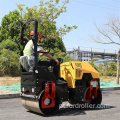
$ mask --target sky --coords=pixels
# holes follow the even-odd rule
[[[67,12],[60,15],[56,22],[57,27],[63,27],[64,23],[65,24],[69,26],[75,25],[79,27],[78,28],[73,30],[65,35],[64,37],[63,35],[63,41],[67,50],[69,51],[70,50],[77,49],[79,46],[80,50],[87,50],[91,51],[91,48],[93,51],[104,52],[104,50],[107,54],[107,52],[114,53],[118,51],[119,47],[119,45],[113,44],[103,44],[97,43],[91,39],[92,34],[93,35],[97,35],[98,33],[98,32],[95,26],[94,21],[96,21],[96,23],[99,27],[102,24],[106,23],[106,22],[108,19],[108,17],[113,16],[120,17],[120,0],[69,0],[69,2],[66,6],[67,8]],[[18,8],[17,7],[15,3],[20,4],[24,4],[28,7],[38,6],[40,0],[0,0],[0,24],[1,22],[3,17],[11,11],[12,11]],[[59,0],[62,1],[64,0]],[[46,1],[48,0],[44,0]]]

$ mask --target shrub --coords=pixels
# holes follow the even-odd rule
[[[110,71],[112,70],[108,71],[100,71],[100,75],[105,76],[111,76],[116,77],[117,72],[115,71]]]
[[[6,49],[2,49],[0,52],[0,70],[3,76],[4,75],[16,76],[20,75],[20,69],[19,60],[19,56],[14,52],[10,50]]]
[[[116,71],[117,69],[117,63],[113,62],[110,62],[109,65],[108,69],[112,71]]]
[[[18,45],[13,41],[8,39],[6,40],[5,40],[0,43],[0,51],[3,49],[8,49],[17,53],[19,53]]]

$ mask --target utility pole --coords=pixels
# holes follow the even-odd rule
[[[115,52],[115,61],[117,58],[116,49]]]
[[[120,51],[120,47],[118,52],[117,59],[117,75],[116,80],[116,84],[119,84],[119,70],[120,68],[119,63]]]
[[[91,61],[93,58],[92,47],[91,50]]]
[[[103,59],[105,59],[105,48],[104,51]]]
[[[81,59],[80,54],[80,47],[78,45],[78,58],[80,62],[80,57]]]

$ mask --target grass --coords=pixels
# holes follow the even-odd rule
[[[110,76],[100,76],[100,81],[103,82],[107,82],[110,81],[108,82],[112,81],[116,81],[116,77]]]
[[[17,84],[20,84],[20,79],[22,78],[18,77],[0,77],[0,85],[3,86],[1,85],[5,86]]]

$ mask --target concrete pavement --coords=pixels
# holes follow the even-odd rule
[[[35,120],[70,120],[119,120],[120,118],[120,90],[113,90],[111,91],[104,91],[102,92],[103,96],[102,105],[97,108],[90,109],[84,108],[69,108],[68,103],[69,102],[64,102],[63,105],[64,105],[56,114],[48,116],[43,116],[39,114],[32,112],[28,111],[30,110],[25,109],[21,103],[21,99],[20,98],[10,99],[0,99],[0,120]]]

